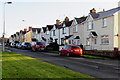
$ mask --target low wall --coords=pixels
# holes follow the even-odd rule
[[[83,54],[88,54],[100,56],[113,57],[115,57],[120,56],[120,52],[118,52],[118,49],[114,49],[114,51],[106,51],[94,50],[83,50]]]

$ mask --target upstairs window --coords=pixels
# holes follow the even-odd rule
[[[56,34],[54,29],[53,32],[53,36],[57,35]]]
[[[106,27],[107,25],[107,21],[104,17],[103,22],[103,27]]]
[[[73,32],[78,32],[78,26],[77,25],[73,28]]]
[[[93,28],[93,22],[91,21],[92,22],[88,22],[87,28],[88,30],[92,30]]]
[[[64,26],[62,29],[62,33],[65,34],[66,34],[66,28]]]

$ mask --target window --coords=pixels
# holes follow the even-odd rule
[[[65,44],[64,43],[64,39],[61,39],[61,45]]]
[[[105,35],[101,36],[101,44],[109,44],[109,36],[108,35]]]
[[[74,49],[80,49],[80,47],[78,46],[70,46]]]
[[[73,32],[78,32],[78,26],[77,25],[73,28]]]
[[[80,40],[77,40],[77,45],[80,45]]]
[[[47,36],[49,33],[49,31],[46,31]]]
[[[53,30],[53,36],[55,36],[55,30]]]
[[[71,40],[69,40],[69,44],[71,44]]]
[[[93,22],[88,22],[88,30],[94,29],[93,28]]]
[[[103,20],[103,27],[106,27],[107,26],[107,22],[105,18]]]
[[[78,26],[76,24],[75,31],[76,32],[78,32]]]
[[[66,27],[62,28],[62,33],[65,34],[66,32],[66,28],[64,28]]]
[[[52,30],[50,33],[50,36],[52,36]]]

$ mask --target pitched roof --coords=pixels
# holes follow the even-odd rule
[[[90,13],[90,15],[94,18],[92,19],[102,18],[110,16],[119,11],[120,11],[120,7],[116,7],[118,8],[114,8],[107,11],[95,13]]]
[[[53,28],[54,25],[48,25],[45,27],[47,27],[49,31]]]
[[[42,27],[44,34],[46,31],[46,27]]]
[[[12,39],[14,36],[15,35],[11,35]]]
[[[85,21],[87,17],[83,17],[79,18],[75,18],[78,24],[79,24]]]
[[[73,20],[69,21],[66,21],[68,22],[64,21],[66,27],[72,26],[71,25],[73,21]]]
[[[32,32],[36,32],[36,29],[38,33],[40,33],[41,29],[41,28],[32,28]]]
[[[58,29],[62,28],[62,24],[55,24],[56,29]]]

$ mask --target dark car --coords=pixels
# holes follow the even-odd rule
[[[75,45],[66,45],[60,50],[59,55],[65,55],[69,56],[74,55],[80,55],[81,56],[83,52],[81,48],[79,47],[81,46]]]
[[[24,49],[31,49],[31,44],[28,42],[24,42],[21,44],[21,48]]]
[[[32,51],[44,51],[46,47],[44,42],[32,42],[31,48],[32,46]]]

